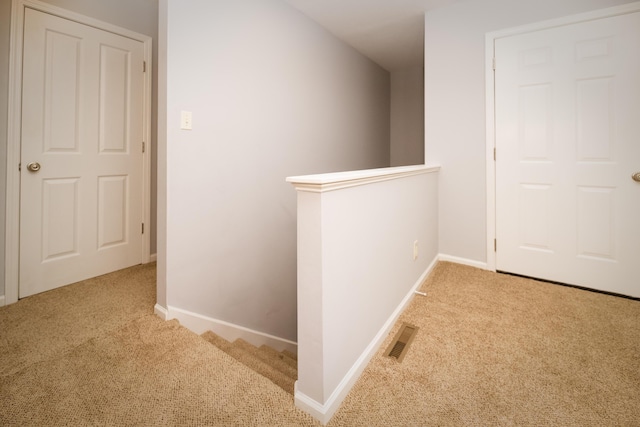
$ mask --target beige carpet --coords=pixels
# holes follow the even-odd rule
[[[420,328],[408,354],[400,364],[380,356],[369,366],[334,419],[335,425],[349,425],[356,418],[362,425],[543,426],[640,426],[640,302],[441,262],[422,288],[429,295],[416,298],[400,319]],[[398,324],[382,347],[383,352],[393,336]]]
[[[331,421],[330,426],[524,425],[640,426],[640,302],[491,273],[442,262],[422,289],[428,297],[416,297],[401,319],[421,328],[402,364],[377,355]],[[302,426],[319,424],[293,406],[292,396],[173,321],[165,323],[153,315],[155,265],[139,266],[22,300],[18,303],[0,309],[0,425],[123,425]],[[395,328],[383,346],[381,352],[395,333]]]

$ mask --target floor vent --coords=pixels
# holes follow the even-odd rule
[[[400,363],[407,352],[410,345],[414,338],[418,328],[412,325],[405,323],[403,323],[400,329],[385,352],[385,356],[396,359]]]

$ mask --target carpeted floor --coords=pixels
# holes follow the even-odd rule
[[[368,367],[332,421],[337,425],[351,425],[355,419],[362,425],[463,426],[640,426],[640,302],[441,262],[421,289],[428,294],[426,298],[417,297],[399,319],[420,328],[408,354],[400,364],[379,355]],[[399,326],[399,321],[380,351],[385,349]]]
[[[401,364],[380,355],[395,333],[395,328],[329,424],[333,426],[557,425],[570,426],[640,426],[640,302],[498,274],[441,262],[421,289],[429,296],[416,297],[400,318],[421,328]],[[155,299],[155,265],[136,267],[35,296],[0,309],[0,426],[89,425],[313,426],[319,424],[293,406],[292,396],[173,321],[164,323],[153,314]]]

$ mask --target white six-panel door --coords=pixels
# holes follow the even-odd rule
[[[496,196],[497,270],[633,296],[640,297],[640,183],[633,180],[632,175],[640,170],[640,13],[633,13],[497,39],[495,43]]]
[[[19,296],[23,297],[140,263],[142,259],[143,182],[142,177],[143,87],[143,46],[141,42],[31,9],[26,9],[24,34],[20,211],[20,273]]]

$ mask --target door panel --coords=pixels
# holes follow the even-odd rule
[[[640,208],[640,184],[631,179],[632,174],[640,170],[640,23],[640,12],[528,33],[495,40],[496,65],[495,83],[496,117],[496,201],[497,269],[503,271],[633,296],[640,297],[640,227],[636,215]]]
[[[112,177],[99,177],[98,192],[98,249],[104,249],[116,245],[128,243],[127,217],[129,194],[127,176],[114,176]]]
[[[38,92],[30,92],[27,96],[34,95],[43,97],[44,103],[44,124],[42,128],[45,152],[79,151],[79,137],[76,124],[79,118],[79,107],[80,79],[78,75],[80,64],[80,38],[51,31],[46,33],[46,49],[44,64],[36,64],[44,67],[45,86],[35,88]]]
[[[129,150],[130,145],[129,134],[130,136],[128,119],[130,115],[129,106],[130,70],[132,66],[130,52],[109,46],[100,45],[100,52],[100,127],[100,152],[105,153],[109,152],[114,153],[118,152],[125,153]]]
[[[64,257],[79,256],[79,233],[78,226],[79,222],[78,215],[79,209],[78,190],[79,178],[68,178],[64,179],[43,179],[43,199],[42,216],[44,220],[42,226],[43,253],[42,259],[47,262]]]
[[[142,178],[143,44],[137,41],[27,8],[25,13],[21,163],[20,248],[20,298],[136,264],[142,263]],[[28,169],[26,165],[36,162],[41,166],[36,172]]]

